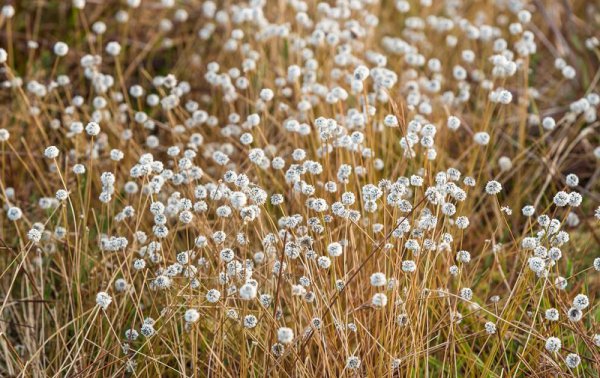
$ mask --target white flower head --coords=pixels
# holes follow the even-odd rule
[[[277,331],[277,337],[279,342],[283,344],[287,344],[291,343],[294,337],[294,333],[292,329],[290,328],[284,327],[280,327]]]
[[[109,294],[105,292],[99,292],[96,296],[96,303],[101,309],[106,310],[112,301],[112,297]]]

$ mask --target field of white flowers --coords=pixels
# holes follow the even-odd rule
[[[599,377],[600,365],[600,2],[581,0],[0,0],[0,377],[355,377]]]

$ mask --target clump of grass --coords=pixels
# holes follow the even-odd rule
[[[600,273],[600,135],[598,82],[600,77],[599,7],[587,1],[349,1],[321,2],[253,0],[246,2],[151,0],[103,1],[18,2],[3,6],[0,17],[0,266],[0,375],[5,376],[457,376],[598,376],[600,357],[598,290]]]

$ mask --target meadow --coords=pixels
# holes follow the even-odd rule
[[[585,0],[0,0],[0,377],[600,377],[600,2]]]

